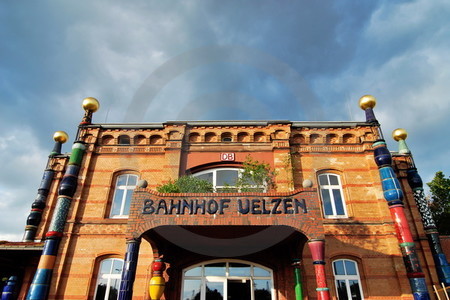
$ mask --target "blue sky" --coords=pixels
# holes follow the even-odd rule
[[[47,157],[53,146],[52,135],[55,130],[65,130],[72,138],[83,113],[80,104],[83,98],[93,96],[101,101],[101,109],[94,115],[94,122],[162,122],[167,120],[258,119],[364,121],[364,112],[356,105],[363,94],[372,94],[378,98],[375,110],[392,151],[398,147],[389,136],[394,128],[403,127],[409,131],[408,144],[413,152],[418,168],[425,182],[431,180],[435,172],[441,170],[450,175],[449,149],[450,105],[449,93],[450,71],[450,2],[445,0],[386,1],[159,1],[87,1],[67,2],[45,1],[0,1],[0,126],[0,155],[2,162],[0,173],[0,239],[20,239],[46,163]],[[62,149],[70,152],[71,139]]]

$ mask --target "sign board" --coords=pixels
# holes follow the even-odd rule
[[[235,161],[235,153],[221,153],[220,155],[221,161]]]

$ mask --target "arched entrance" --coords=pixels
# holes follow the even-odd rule
[[[162,256],[167,266],[167,278],[165,295],[166,299],[181,300],[264,300],[287,299],[295,298],[295,292],[291,286],[295,279],[293,261],[300,259],[305,245],[308,239],[305,235],[287,226],[184,226],[180,229],[175,226],[164,226],[147,231],[142,237],[150,243],[155,255]]]

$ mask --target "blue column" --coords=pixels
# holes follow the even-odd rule
[[[16,276],[12,276],[8,279],[6,287],[4,286],[1,297],[1,300],[13,300],[17,298],[16,292],[17,284],[17,278]]]
[[[133,290],[133,286],[135,278],[138,258],[140,244],[141,240],[139,239],[133,239],[127,241],[127,251],[125,255],[124,267],[123,269],[118,300],[129,300],[132,298]]]

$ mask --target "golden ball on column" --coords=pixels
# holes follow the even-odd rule
[[[402,128],[397,128],[399,129],[395,129],[392,133],[392,136],[395,141],[404,140],[407,138],[408,134],[406,130]]]
[[[69,138],[68,134],[66,132],[62,131],[56,131],[53,136],[54,141],[56,142],[65,143]]]
[[[376,99],[374,96],[370,95],[363,95],[359,100],[359,104],[360,108],[364,110],[368,108],[374,108],[376,104]]]
[[[92,113],[97,111],[98,110],[100,106],[99,102],[96,98],[90,97],[86,97],[88,98],[83,99],[82,106],[85,111],[92,112]]]

